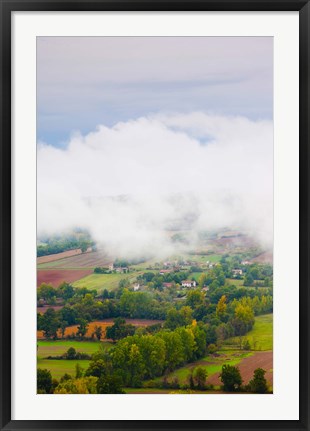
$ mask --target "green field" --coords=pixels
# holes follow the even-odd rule
[[[220,356],[216,357],[209,355],[196,362],[191,363],[172,372],[168,376],[168,380],[171,381],[176,377],[178,378],[180,384],[186,384],[191,370],[198,366],[203,368],[206,370],[209,377],[214,374],[221,371],[223,364],[236,365],[243,359],[253,354],[250,352],[240,352],[240,350],[226,350],[224,351],[220,351],[218,352]],[[161,381],[163,377],[159,377],[159,378],[152,380],[156,383]]]
[[[249,340],[250,344],[251,350],[258,350],[265,351],[273,349],[273,314],[265,314],[267,315],[256,316],[254,326],[252,330],[246,334],[243,338]],[[224,345],[229,346],[237,346],[239,343],[239,337],[233,337],[225,340]]]
[[[71,284],[75,287],[78,288],[86,287],[90,289],[96,289],[99,291],[106,289],[109,290],[113,290],[117,288],[119,284],[120,280],[128,279],[131,283],[135,281],[140,272],[133,272],[135,273],[120,274],[116,273],[110,274],[92,274],[78,280]]]
[[[111,344],[109,343],[94,341],[95,342],[83,341],[59,340],[53,341],[41,341],[41,340],[36,342],[38,347],[37,351],[37,355],[39,359],[45,358],[49,356],[60,356],[66,352],[72,346],[76,351],[89,354],[92,354],[99,350],[101,345]]]
[[[55,360],[41,359],[37,359],[37,367],[43,369],[48,369],[51,373],[53,378],[60,379],[65,373],[69,374],[73,377],[75,377],[75,369],[77,362],[85,370],[89,365],[90,360]]]

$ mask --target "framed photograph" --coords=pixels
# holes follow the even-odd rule
[[[309,321],[308,230],[309,98],[309,1],[199,1],[180,3],[97,1],[0,1],[1,9],[1,313],[1,430],[64,429],[309,429]]]

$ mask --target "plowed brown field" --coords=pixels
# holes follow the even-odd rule
[[[94,272],[92,269],[88,270],[84,269],[78,270],[53,269],[52,269],[50,270],[37,270],[37,286],[40,286],[42,282],[53,285],[54,287],[58,287],[62,282],[66,282],[71,283],[80,279]]]
[[[83,253],[78,253],[51,261],[45,262],[37,262],[38,268],[47,269],[80,269],[86,268],[90,269],[99,266],[107,266],[112,263],[114,259],[108,256],[107,256],[106,252],[98,250],[100,251],[94,251]]]
[[[243,359],[237,366],[239,368],[244,384],[246,384],[252,379],[255,369],[260,368],[266,370],[265,378],[272,386],[273,380],[273,375],[272,371],[273,367],[273,351],[268,351],[266,352],[257,352],[251,356]],[[207,380],[209,384],[218,385],[222,384],[219,377],[220,373],[216,373],[208,378]]]

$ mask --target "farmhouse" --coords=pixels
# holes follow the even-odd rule
[[[232,272],[234,277],[239,276],[237,275],[242,275],[243,273],[244,272],[240,269],[233,269]]]
[[[128,267],[118,267],[120,268],[116,268],[116,272],[119,273],[126,273],[130,270],[129,269]]]
[[[186,280],[182,281],[182,287],[196,287],[196,281],[194,280]]]
[[[164,275],[172,272],[172,270],[164,269],[162,270],[160,270],[159,273],[160,275]]]
[[[173,284],[168,282],[164,282],[166,283],[163,283],[163,287],[166,288],[171,288]]]

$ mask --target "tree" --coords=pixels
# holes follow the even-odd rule
[[[57,292],[55,288],[51,285],[50,284],[42,283],[38,289],[37,290],[37,296],[38,300],[40,299],[44,299],[48,304],[52,304],[55,303],[56,296]]]
[[[254,324],[255,319],[254,318],[254,313],[252,308],[250,305],[246,305],[239,302],[235,309],[234,316],[235,316],[232,322],[235,332],[236,335],[242,335],[251,330]]]
[[[222,295],[219,301],[218,302],[216,309],[216,314],[220,319],[225,315],[227,307],[226,301],[227,301],[226,295]]]
[[[82,241],[81,246],[80,248],[82,253],[85,253],[87,251],[88,247],[88,246],[87,242],[83,242]]]
[[[100,341],[102,336],[103,330],[102,332],[102,327],[98,326],[95,326],[94,330],[94,334],[95,334],[99,342]]]
[[[65,381],[60,383],[57,387],[54,392],[56,394],[97,394],[97,377],[89,376],[87,377],[83,377],[76,379],[69,379]]]
[[[66,373],[61,377],[60,382],[61,383],[62,383],[68,380],[72,379],[72,376],[67,373]]]
[[[193,375],[193,372],[191,371],[188,376],[188,382],[190,389],[195,389],[195,383]]]
[[[251,392],[258,393],[267,393],[268,391],[267,381],[265,377],[266,370],[259,368],[255,370],[254,369],[254,374],[253,379],[249,382],[248,387],[248,388]]]
[[[187,306],[183,306],[180,310],[176,310],[175,308],[170,308],[167,313],[167,317],[165,323],[165,327],[172,330],[176,329],[177,327],[184,326],[191,324],[192,320],[193,320],[191,307]]]
[[[198,367],[196,368],[195,369],[193,375],[195,383],[196,383],[197,389],[202,390],[206,389],[206,385],[207,371],[202,367]]]
[[[254,282],[254,279],[251,273],[247,273],[245,276],[244,281],[244,286],[252,286]]]
[[[66,359],[71,360],[75,359],[76,357],[76,352],[75,348],[71,347],[67,350],[66,357]]]
[[[128,361],[128,369],[130,373],[130,386],[135,387],[139,387],[141,384],[145,371],[144,361],[138,346],[134,343],[129,350]]]
[[[59,286],[58,290],[58,294],[64,299],[67,300],[73,297],[74,295],[74,288],[69,284],[65,282],[64,282]]]
[[[222,373],[220,374],[220,378],[223,384],[223,387],[224,391],[234,392],[239,390],[242,383],[242,380],[240,372],[238,368],[238,367],[233,366],[229,365],[223,365],[222,368]]]
[[[60,322],[60,326],[61,334],[62,338],[64,338],[66,327],[68,326],[68,322],[63,320],[63,321]]]
[[[122,388],[122,380],[120,376],[119,376],[115,373],[108,375],[103,374],[98,380],[97,383],[97,393],[100,394],[123,394],[125,393],[123,389]]]
[[[42,369],[38,368],[37,373],[37,392],[43,394],[47,394],[51,393],[52,387],[52,378],[51,373],[50,371],[46,369]]]
[[[199,289],[196,289],[188,291],[186,298],[186,305],[190,306],[193,309],[197,308],[199,306],[204,304],[205,300],[203,292],[202,293]]]
[[[76,379],[83,377],[83,369],[80,365],[79,363],[76,363],[75,369],[76,371],[76,376],[75,374]]]
[[[56,339],[57,337],[57,333],[58,329],[60,326],[60,321],[54,309],[51,308],[46,311],[41,319],[41,329],[43,330],[44,336],[46,339],[52,338]]]
[[[207,279],[207,275],[204,273],[202,273],[199,278],[198,281],[199,287],[203,288],[205,284]]]
[[[251,347],[250,343],[248,339],[245,339],[242,346],[243,350],[250,350],[251,348]]]
[[[114,324],[106,329],[106,336],[108,339],[112,339],[114,341],[119,340],[127,336],[133,335],[135,331],[135,327],[134,326],[130,324],[126,324],[126,323],[125,319],[119,317],[114,320]]]
[[[77,329],[77,335],[81,337],[81,338],[85,336],[87,332],[88,326],[88,324],[86,320],[84,319],[80,319],[78,328]]]
[[[106,372],[106,365],[104,360],[102,359],[98,359],[91,361],[88,368],[85,372],[84,375],[87,376],[92,376],[99,377]]]

